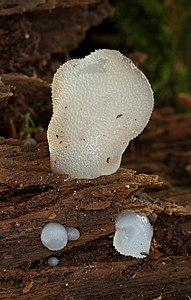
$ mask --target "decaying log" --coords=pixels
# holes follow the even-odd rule
[[[124,156],[124,164],[135,164],[143,166],[143,161],[147,164],[159,165],[158,169],[160,174],[166,177],[166,174],[169,169],[169,180],[173,180],[173,184],[178,184],[179,173],[181,170],[182,179],[187,181],[178,185],[191,184],[191,179],[189,171],[189,165],[191,162],[191,123],[191,119],[190,114],[177,114],[170,108],[165,109],[157,110],[153,112],[152,118],[146,129],[133,144],[132,151],[128,152],[128,156]],[[161,173],[162,168],[165,173]],[[168,169],[167,171],[167,165],[168,163]]]
[[[0,95],[0,135],[6,137],[19,138],[19,132],[22,126],[23,122],[23,117],[26,113],[30,113],[30,115],[36,124],[46,129],[51,116],[52,111],[51,106],[51,100],[50,84],[47,82],[40,79],[34,77],[30,77],[19,73],[9,73],[7,74],[2,74],[1,77],[3,85],[3,89],[6,89],[8,94],[3,93],[3,97],[1,101],[1,92]],[[10,87],[12,87],[11,94],[10,93]],[[6,94],[8,96],[5,98]]]
[[[150,123],[144,132],[139,138],[132,142],[130,151],[124,157],[123,164],[129,168],[133,168],[139,171],[149,174],[157,174],[161,176],[167,186],[171,187],[170,192],[171,196],[176,203],[181,206],[184,206],[186,210],[190,210],[191,200],[191,137],[191,119],[190,115],[182,114],[175,114],[172,109],[163,109],[154,111],[151,122]]]
[[[113,11],[107,0],[102,1],[98,0],[92,1],[93,0],[79,1],[74,0],[66,1],[59,0],[55,1],[10,1],[7,3],[0,1],[0,36],[1,40],[0,47],[1,52],[0,63],[0,67],[6,72],[21,72],[30,76],[46,77],[53,74],[61,62],[68,59],[69,51],[74,50],[84,38],[87,30],[92,26],[99,24],[105,18],[112,15]],[[61,57],[54,57],[60,53]]]
[[[143,199],[135,195],[145,188],[160,188],[162,183],[157,176],[147,175],[136,175],[134,171],[124,170],[110,176],[103,177],[93,180],[68,180],[67,176],[53,174],[50,169],[47,145],[43,144],[30,148],[24,148],[18,143],[13,141],[7,144],[6,140],[1,140],[1,183],[0,187],[1,211],[1,237],[4,242],[3,247],[3,265],[5,268],[19,265],[30,260],[39,260],[42,256],[42,252],[46,255],[50,252],[41,245],[39,238],[40,231],[45,223],[50,222],[53,214],[54,220],[63,223],[68,226],[74,226],[80,229],[82,235],[79,241],[68,245],[69,249],[74,246],[90,242],[104,235],[111,234],[114,230],[114,224],[112,218],[118,213],[125,209],[138,211],[147,214],[157,213],[165,209],[158,202],[151,199]],[[24,256],[20,256],[21,250]],[[23,248],[23,244],[27,248]]]
[[[27,12],[42,10],[50,10],[54,9],[58,7],[73,7],[81,5],[89,4],[99,2],[98,0],[47,0],[27,0],[29,1],[23,0],[1,0],[0,3],[0,15],[8,15],[19,14]]]
[[[36,124],[46,129],[51,114],[50,85],[52,78],[58,67],[70,58],[70,51],[74,50],[84,38],[86,33],[89,28],[102,22],[103,19],[112,15],[113,11],[107,0],[71,0],[67,1],[59,0],[29,0],[6,1],[0,0],[0,76],[4,85],[4,89],[0,88],[0,136],[8,137],[19,138],[19,131],[22,125],[23,119],[23,114],[29,113]]]
[[[178,115],[168,110],[154,111],[150,124],[141,136],[131,143],[123,158],[123,167],[117,173],[92,180],[71,179],[66,175],[53,174],[50,169],[48,146],[46,141],[33,146],[24,146],[22,142],[15,139],[0,139],[0,299],[35,299],[53,300],[73,299],[77,300],[102,299],[110,300],[125,299],[131,300],[140,299],[184,300],[191,296],[191,153],[191,118],[186,115]],[[47,128],[51,113],[50,84],[53,75],[59,65],[69,58],[69,52],[77,47],[90,27],[99,23],[113,12],[107,1],[89,0],[52,0],[8,1],[0,0],[0,63],[1,67],[0,96],[0,135],[7,137],[17,137],[22,121],[22,114],[29,112],[36,124]],[[137,259],[123,256],[116,252],[112,243],[115,228],[114,217],[125,209],[148,215],[154,231],[150,253],[145,259]],[[40,234],[44,225],[52,221],[78,228],[81,234],[79,241],[71,242],[61,251],[53,252],[44,247],[40,240]],[[51,268],[46,259],[55,254],[60,260],[58,266]]]
[[[70,179],[65,175],[53,174],[50,169],[48,148],[46,142],[34,146],[24,147],[20,141],[0,139],[1,158],[0,163],[0,181],[1,219],[0,223],[1,233],[0,245],[1,261],[0,278],[1,282],[0,299],[152,299],[163,294],[165,299],[182,299],[189,294],[191,286],[191,271],[189,267],[191,260],[190,256],[191,208],[189,204],[185,206],[174,202],[173,191],[177,198],[181,196],[180,191],[167,185],[156,175],[141,174],[129,169],[120,169],[117,173],[92,180]],[[112,244],[112,238],[115,230],[113,217],[123,210],[129,210],[148,215],[154,228],[154,235],[150,255],[142,260],[123,256],[116,252]],[[59,265],[54,268],[48,267],[47,258],[55,254],[44,247],[40,240],[40,233],[44,225],[52,221],[58,222],[68,226],[73,226],[79,229],[81,236],[78,241],[68,243],[65,249],[56,252],[56,256],[60,259]]]
[[[2,102],[3,101],[8,98],[13,96],[13,93],[11,91],[11,87],[9,85],[5,86],[0,77],[0,106]]]

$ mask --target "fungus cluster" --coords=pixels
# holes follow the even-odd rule
[[[82,59],[74,59],[67,62],[60,67],[55,74],[52,85],[52,93],[53,115],[49,125],[47,134],[50,153],[51,166],[53,171],[67,174],[71,177],[86,178],[93,178],[114,173],[120,166],[122,155],[131,140],[141,133],[147,124],[152,113],[154,102],[153,93],[150,85],[145,75],[134,65],[132,61],[121,54],[119,51],[103,49],[94,52]]]
[[[41,233],[41,240],[42,244],[50,250],[55,251],[63,249],[67,244],[69,239],[73,241],[76,240],[80,237],[80,233],[79,232],[76,228],[70,227],[66,228],[62,225],[57,223],[52,222],[45,225]]]
[[[123,212],[116,217],[115,222],[116,230],[113,241],[113,245],[118,252],[123,255],[130,256],[138,258],[144,258],[149,253],[151,241],[153,234],[153,229],[147,217],[142,215],[137,214],[133,212]]]
[[[74,59],[67,62],[60,67],[55,74],[52,85],[52,94],[53,114],[47,132],[50,154],[51,167],[53,171],[67,174],[73,178],[93,178],[114,173],[120,166],[122,155],[131,140],[138,136],[148,123],[154,104],[153,92],[149,82],[144,74],[134,65],[132,61],[117,51],[113,50],[102,49],[94,52],[82,59]],[[153,231],[147,217],[130,212],[124,212],[116,217],[116,230],[113,242],[115,249],[123,255],[129,255],[138,258],[144,258],[149,252]],[[79,239],[79,230],[71,227],[67,228],[57,223],[49,223],[42,229],[41,240],[44,246],[51,250],[59,250],[65,247],[68,241]],[[55,265],[59,262],[51,257],[49,265]]]

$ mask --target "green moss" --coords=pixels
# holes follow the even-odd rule
[[[143,65],[142,69],[149,79],[152,85],[155,94],[156,104],[161,105],[171,104],[175,106],[175,95],[179,92],[191,93],[191,87],[189,69],[186,65],[190,57],[191,46],[188,50],[182,48],[182,44],[186,44],[188,36],[185,31],[191,19],[191,14],[188,6],[191,10],[191,5],[185,0],[179,0],[174,4],[168,6],[165,1],[155,0],[137,0],[133,1],[122,0],[113,2],[117,10],[113,20],[114,23],[115,33],[113,42],[115,47],[125,53],[137,51],[143,52],[147,55],[147,59]],[[187,61],[184,61],[184,57],[187,57]]]
[[[19,134],[19,138],[22,140],[29,141],[32,137],[33,134],[37,132],[42,132],[44,131],[42,127],[39,127],[35,126],[35,124],[30,114],[28,112],[22,116],[23,118],[23,123],[20,129]]]

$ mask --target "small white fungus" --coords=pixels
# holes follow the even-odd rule
[[[50,250],[52,250],[54,251],[63,249],[66,245],[68,241],[68,237],[67,232],[64,226],[60,224],[52,222],[45,225],[41,233],[41,238],[42,244]]]
[[[54,266],[58,265],[59,261],[60,260],[56,257],[49,257],[48,262],[49,265],[53,267]]]
[[[116,230],[113,241],[113,245],[118,252],[123,255],[130,256],[138,258],[144,258],[149,253],[151,241],[153,234],[153,229],[147,217],[133,212],[124,212],[115,217],[116,225],[115,223]]]
[[[70,241],[74,241],[78,239],[79,239],[80,235],[80,233],[76,228],[72,227],[67,227],[66,229],[68,237],[69,242]]]
[[[51,169],[56,172],[68,174],[70,177],[87,178],[93,178],[114,173],[120,166],[122,155],[131,140],[138,136],[146,126],[152,113],[154,103],[153,92],[149,82],[144,74],[135,66],[131,60],[124,56],[119,51],[102,49],[94,52],[84,58],[71,60],[62,65],[57,71],[54,76],[52,86],[52,93],[53,115],[49,124],[47,134],[50,153]]]

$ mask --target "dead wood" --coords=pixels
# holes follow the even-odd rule
[[[75,49],[84,38],[87,31],[90,27],[99,24],[105,18],[113,14],[113,10],[107,0],[101,1],[94,1],[90,0],[82,1],[51,1],[40,1],[8,1],[0,2],[0,36],[1,40],[0,47],[1,54],[0,59],[0,66],[4,73],[13,72],[18,72],[30,76],[51,78],[58,66],[69,58],[69,52]],[[47,3],[51,5],[52,10],[44,7]],[[26,13],[28,5],[33,12]],[[18,7],[19,7],[22,14],[18,14]],[[2,9],[6,5],[11,8]],[[13,15],[6,15],[6,12],[12,13]],[[40,8],[42,9],[35,11],[35,7]],[[11,6],[11,2],[18,2],[16,3]]]
[[[1,0],[0,3],[0,15],[10,15],[34,11],[43,10],[52,10],[58,7],[73,7],[81,5],[85,5],[93,3],[100,2],[99,0],[48,0],[43,0],[45,1],[39,0],[27,0],[29,1],[23,0],[8,0],[10,1],[5,0]]]
[[[30,77],[19,73],[10,73],[6,74],[2,74],[1,78],[4,85],[2,88],[6,88],[7,92],[2,95],[7,95],[7,97],[2,99],[0,103],[0,116],[1,114],[0,123],[0,135],[6,137],[19,138],[19,132],[21,129],[23,122],[23,117],[26,113],[30,113],[30,115],[36,124],[47,129],[48,121],[51,117],[51,100],[50,84],[47,82],[40,79],[34,77]],[[12,93],[10,96],[10,88]],[[1,98],[1,92],[0,94],[0,100]]]
[[[63,223],[68,226],[74,226],[80,229],[82,235],[79,241],[75,243],[71,243],[68,247],[79,245],[92,241],[104,235],[111,234],[114,230],[114,224],[112,218],[118,213],[125,209],[137,211],[147,214],[159,212],[164,209],[159,203],[148,198],[143,201],[142,197],[134,196],[145,188],[160,188],[163,182],[156,176],[140,174],[136,175],[134,171],[123,169],[119,172],[110,176],[100,178],[93,180],[68,180],[67,176],[52,174],[49,165],[49,158],[46,144],[42,144],[35,147],[25,148],[17,142],[11,140],[8,145],[6,140],[1,140],[1,183],[0,188],[1,210],[1,236],[3,242],[3,266],[7,268],[9,266],[17,266],[29,260],[37,260],[41,258],[40,247],[43,253],[51,253],[40,244],[39,235],[41,230],[45,223],[50,222],[52,214],[54,215],[54,220]],[[21,248],[24,256],[20,257]],[[9,242],[5,239],[9,235]],[[23,248],[24,243],[27,249]],[[9,249],[13,250],[12,255]],[[16,252],[16,243],[18,247]]]
[[[71,180],[65,175],[54,174],[50,171],[48,146],[46,142],[28,147],[23,146],[22,142],[14,139],[0,139],[0,299],[60,299],[74,299],[78,300],[101,299],[152,299],[161,296],[164,300],[187,299],[191,294],[191,216],[191,116],[175,114],[172,110],[155,111],[148,127],[140,137],[131,143],[123,158],[123,167],[117,173],[92,180]],[[17,137],[22,121],[22,114],[29,112],[37,124],[46,128],[51,115],[50,84],[52,77],[58,66],[70,57],[70,53],[83,39],[88,28],[99,23],[113,12],[107,1],[85,0],[62,1],[62,0],[6,1],[0,0],[0,46],[1,54],[0,61],[2,82],[0,82],[0,135],[7,137]],[[143,260],[123,256],[116,252],[112,244],[112,240],[115,229],[114,216],[125,209],[148,215],[154,229],[154,234],[150,255]],[[44,225],[52,221],[78,228],[81,234],[79,241],[69,243],[64,250],[54,253],[45,248],[40,241],[40,234]],[[47,258],[55,254],[60,260],[59,265],[53,268],[48,266]]]
[[[135,299],[148,299],[164,293],[166,299],[176,299],[178,294],[179,299],[189,293],[191,285],[190,277],[191,273],[188,267],[190,260],[190,246],[191,216],[190,204],[175,203],[173,192],[176,196],[175,199],[179,199],[183,196],[180,191],[162,183],[161,179],[156,175],[136,174],[133,170],[121,169],[113,175],[105,176],[92,180],[68,180],[68,176],[51,173],[49,165],[49,156],[47,144],[43,143],[26,148],[19,141],[1,139],[0,149],[1,153],[0,168],[1,172],[0,187],[1,211],[1,244],[0,251],[2,259],[0,276],[1,284],[0,298],[5,299],[66,299],[89,299],[90,295],[92,299]],[[150,255],[144,261],[122,256],[113,249],[112,238],[115,229],[113,217],[120,212],[125,210],[130,210],[148,215],[154,227],[154,236]],[[78,241],[69,243],[64,250],[55,252],[60,261],[58,266],[54,268],[47,267],[47,257],[55,254],[44,247],[40,241],[40,233],[44,225],[52,221],[58,222],[68,226],[74,226],[80,230],[81,236]]]
[[[23,121],[23,114],[29,113],[36,124],[46,129],[51,115],[50,86],[52,78],[58,67],[70,58],[70,51],[74,50],[84,38],[87,31],[91,26],[101,23],[104,18],[112,15],[113,11],[107,0],[102,1],[90,0],[85,0],[81,1],[77,0],[64,1],[60,0],[55,1],[49,0],[42,1],[36,0],[25,1],[21,0],[15,1],[10,0],[6,1],[0,0],[0,76],[5,87],[0,87],[0,136],[18,138],[20,129]]]

